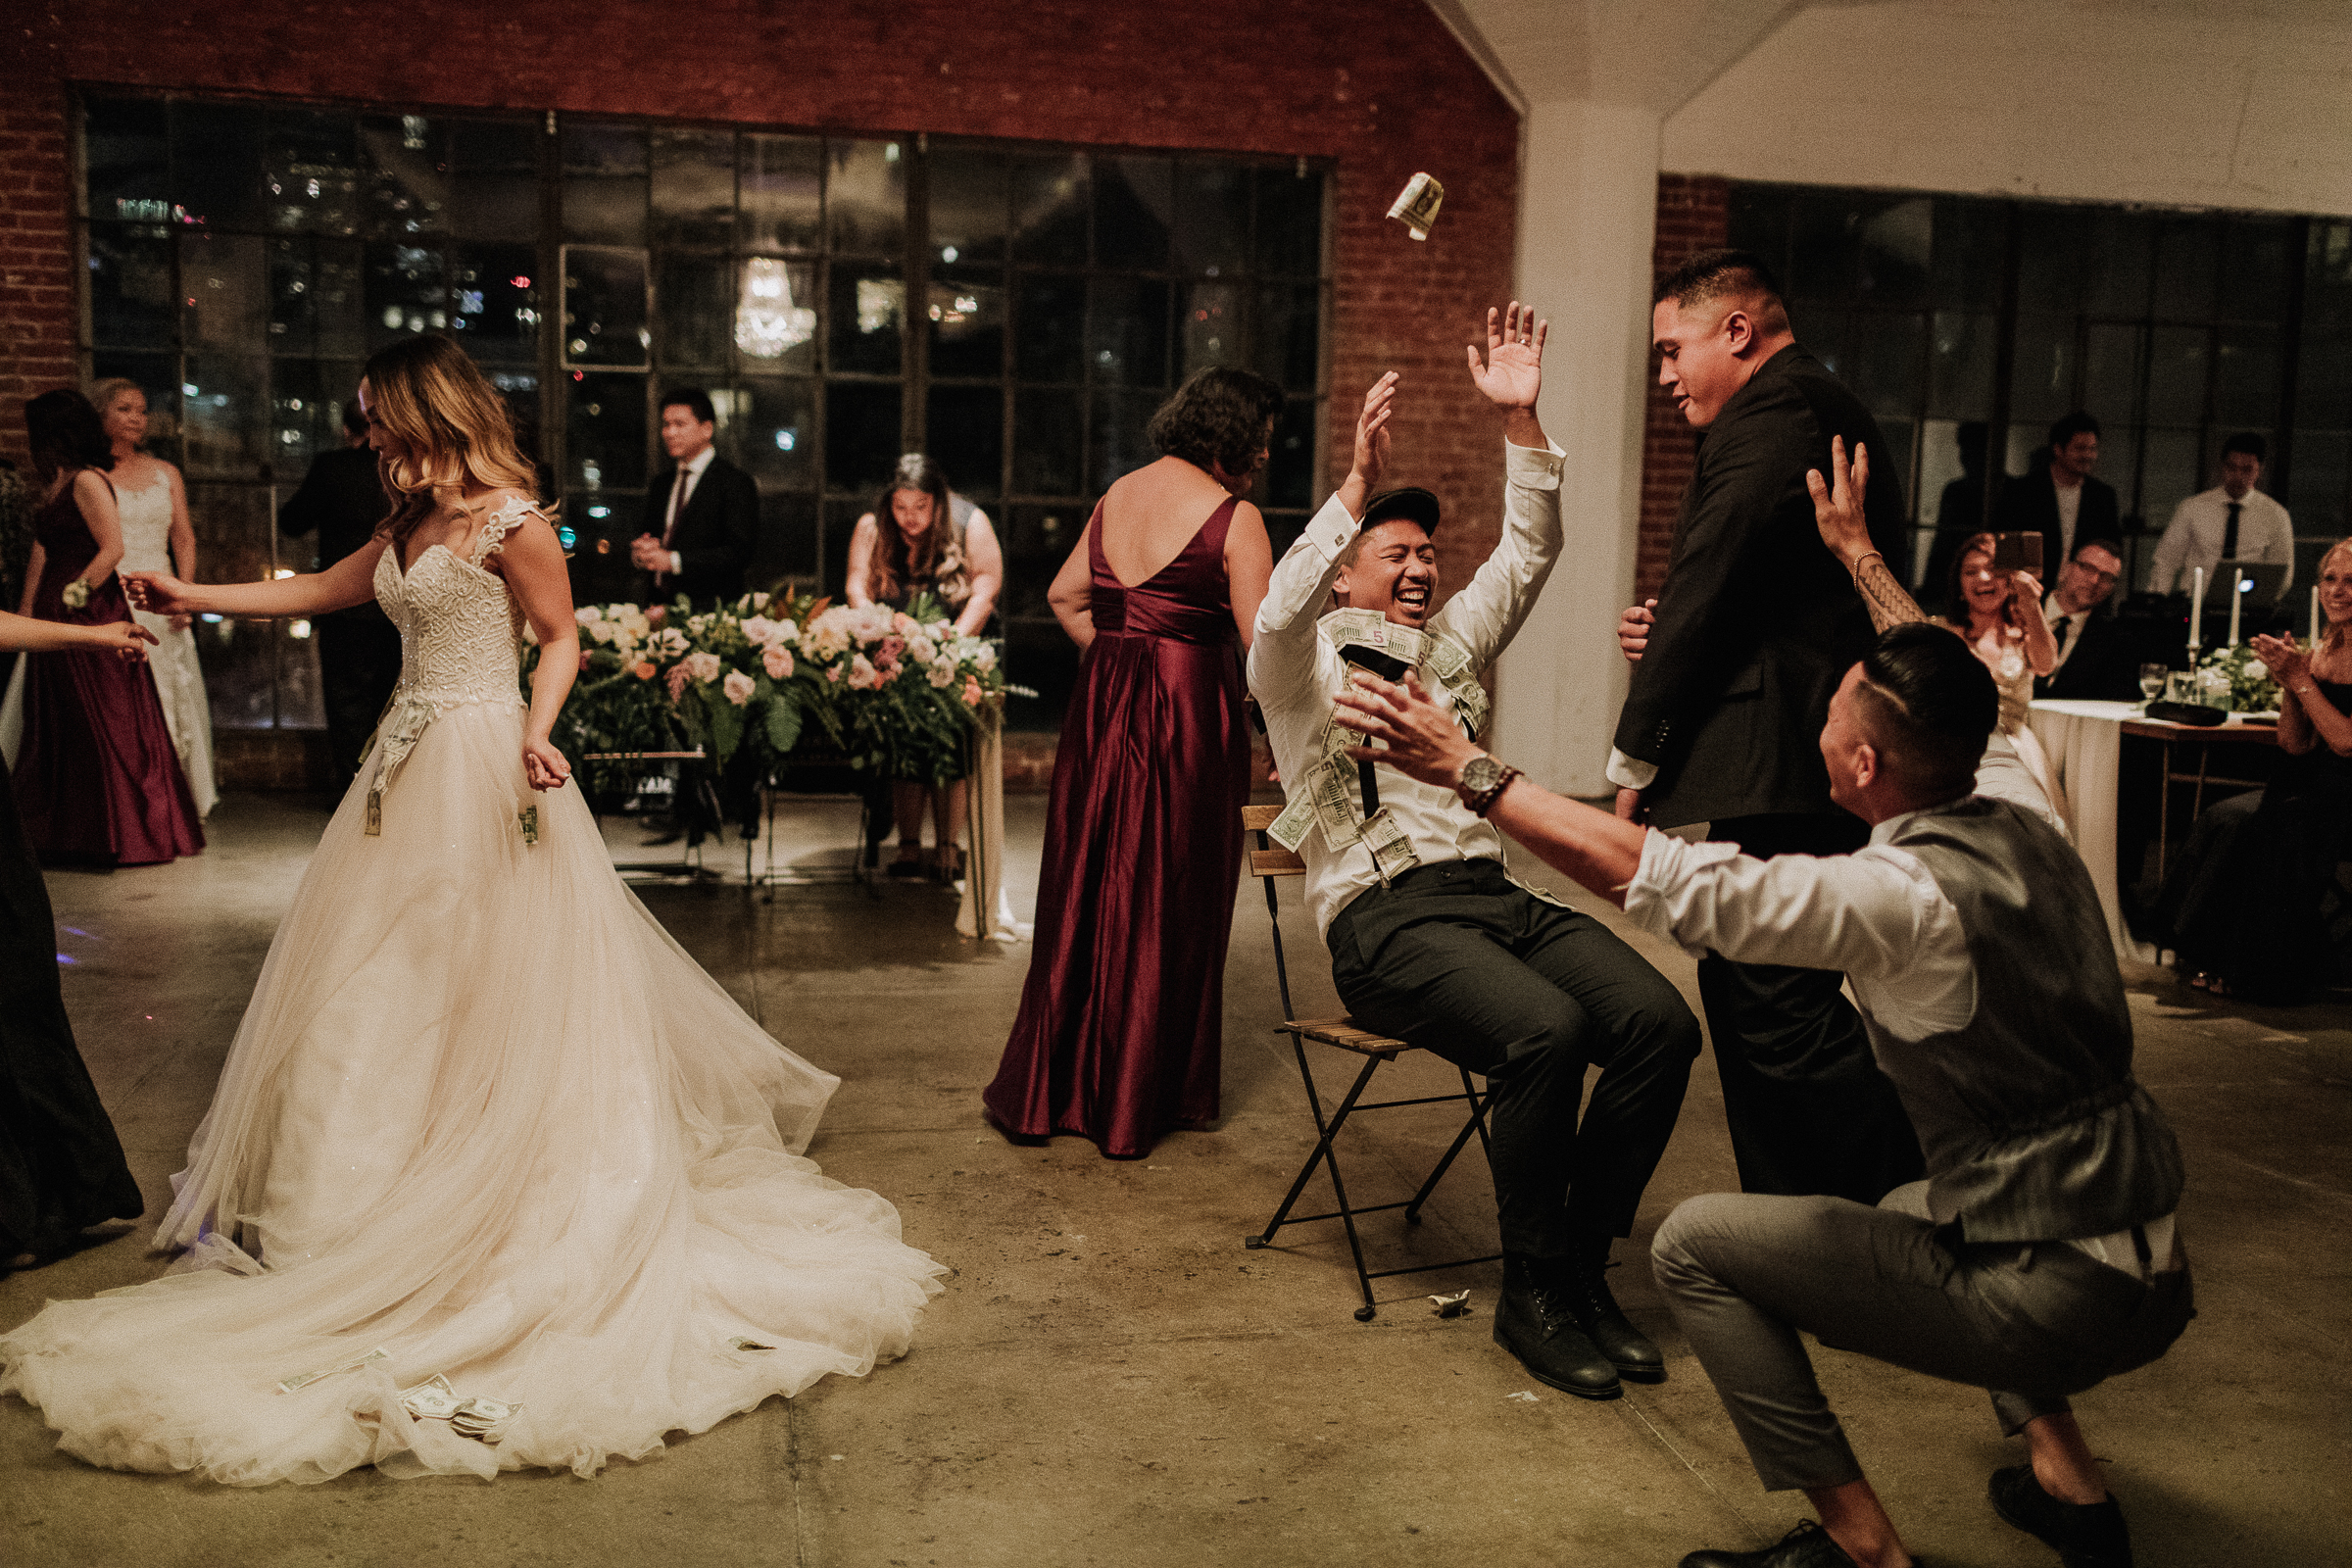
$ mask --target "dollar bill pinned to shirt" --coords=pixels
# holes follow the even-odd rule
[[[336,1364],[296,1375],[280,1381],[276,1387],[280,1393],[293,1393],[324,1378],[348,1371],[354,1371],[389,1358],[389,1350],[379,1348]]]
[[[1404,871],[1420,863],[1406,832],[1388,807],[1383,807],[1364,822],[1361,838],[1371,853],[1375,871],[1385,887]]]

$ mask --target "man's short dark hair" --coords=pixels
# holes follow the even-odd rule
[[[660,411],[665,413],[671,406],[685,406],[699,423],[715,424],[715,412],[708,392],[694,388],[672,388],[662,395]]]
[[[2222,458],[2240,453],[2253,457],[2259,463],[2267,461],[2267,441],[2261,433],[2248,431],[2233,434],[2226,440],[2221,450]]]
[[[2069,561],[2079,561],[2084,551],[2091,548],[2099,548],[2116,557],[2120,563],[2123,558],[2123,550],[2120,541],[2100,536],[2094,536],[2077,540]]]
[[[1207,471],[1214,466],[1237,477],[1254,470],[1267,441],[1270,422],[1279,416],[1286,401],[1279,384],[1250,370],[1212,366],[1194,372],[1153,415],[1147,428],[1148,437],[1163,455],[1178,457]]]
[[[1880,755],[1881,764],[1912,794],[1944,800],[1969,793],[1987,738],[1998,722],[1998,695],[1991,675],[1964,639],[1941,627],[1916,622],[1888,628],[1861,661],[1862,680],[1855,689],[1862,724]]]
[[[2050,426],[2048,433],[2048,443],[2053,452],[2062,449],[2078,434],[2088,433],[2095,437],[2102,433],[2100,422],[2089,412],[2078,410],[2063,416]]]
[[[1757,253],[1740,249],[1723,248],[1699,252],[1657,280],[1653,292],[1652,306],[1672,298],[1683,309],[1708,302],[1729,294],[1760,292],[1779,305],[1784,300],[1781,285],[1769,264]]]

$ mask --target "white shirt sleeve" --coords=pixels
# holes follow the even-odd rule
[[[2150,591],[2167,595],[2174,591],[2176,580],[2181,575],[2189,543],[2188,502],[2184,501],[2179,504],[2156,549],[2148,585]]]
[[[1633,758],[1612,747],[1604,771],[1606,779],[1622,788],[1645,790],[1655,781],[1658,769],[1655,763]]]
[[[1555,445],[1541,449],[1506,443],[1503,537],[1470,581],[1432,620],[1432,627],[1455,639],[1470,656],[1473,670],[1484,670],[1497,658],[1523,624],[1564,545],[1559,488],[1565,454]]]
[[[2261,507],[2255,514],[2259,519],[2259,525],[2267,536],[2262,546],[2260,556],[2248,558],[2283,564],[2286,568],[2286,574],[2281,583],[2280,594],[2293,585],[2295,553],[2290,515],[2283,507],[2271,498],[2264,497],[2271,504]]]
[[[1274,568],[1257,616],[1247,667],[1250,691],[1267,707],[1286,702],[1313,678],[1317,615],[1340,569],[1340,558],[1356,536],[1360,525],[1335,493],[1319,510]]]
[[[1974,1010],[1974,980],[1956,911],[1918,858],[1892,846],[1875,845],[1848,856],[1750,858],[1726,842],[1691,844],[1651,830],[1626,899],[1626,912],[1645,927],[1696,953],[1710,951],[1735,960],[1844,971],[1876,1021],[1904,1039],[1960,1027]]]

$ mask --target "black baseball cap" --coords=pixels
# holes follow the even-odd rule
[[[1387,492],[1374,498],[1367,507],[1359,527],[1365,530],[1388,520],[1408,520],[1416,523],[1433,535],[1440,523],[1440,501],[1434,493],[1419,487],[1405,487]]]

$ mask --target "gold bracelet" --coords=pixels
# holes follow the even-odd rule
[[[1852,569],[1852,578],[1858,592],[1860,587],[1860,578],[1859,571],[1860,565],[1874,556],[1879,557],[1884,564],[1886,559],[1881,551],[1873,550],[1858,558]]]

